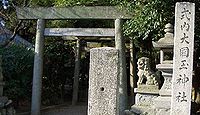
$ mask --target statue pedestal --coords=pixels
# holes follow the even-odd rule
[[[154,105],[154,99],[156,99],[158,97],[159,93],[159,91],[158,86],[152,85],[139,85],[138,88],[135,88],[135,92],[137,93],[136,95],[135,102],[136,102],[131,108],[131,110],[127,111],[126,112],[127,115],[131,115],[140,114],[149,113],[150,111],[154,111],[153,110],[152,106]]]
[[[153,104],[153,100],[157,97],[158,97],[159,91],[158,86],[150,85],[139,85],[138,88],[135,88],[135,92],[138,94],[136,94],[135,103],[136,101],[135,105],[140,106],[149,106]]]
[[[162,72],[162,76],[164,77],[164,81],[163,85],[160,90],[159,93],[160,96],[155,99],[154,102],[154,106],[157,111],[157,114],[155,115],[168,115],[170,114],[171,100],[171,94],[172,78],[173,68],[173,64],[158,64],[156,68],[160,71]]]

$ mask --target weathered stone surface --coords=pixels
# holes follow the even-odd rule
[[[135,102],[135,103],[132,107],[131,105],[131,110],[127,110],[125,111],[126,115],[139,115],[137,114],[144,115],[156,115],[153,113],[155,113],[154,109],[156,109],[152,107],[154,107],[154,101],[158,96],[159,91],[157,86],[143,85],[141,86],[139,86],[139,91],[138,88],[136,88],[134,89],[136,93]],[[145,89],[142,89],[143,88]]]
[[[170,115],[170,109],[168,108],[166,109],[158,109],[154,110],[157,111],[155,113],[157,114],[148,114],[151,115]]]
[[[146,106],[134,106],[136,105],[132,106],[130,112],[133,113],[129,115],[156,115],[154,114],[147,114],[152,111],[152,108],[149,106],[150,107]]]
[[[159,87],[154,85],[138,85],[138,88],[135,88],[135,92],[138,93],[145,93],[154,94],[158,94],[159,92]]]
[[[157,43],[157,46],[154,47],[158,47],[156,48],[160,49],[160,64],[156,65],[156,69],[157,67],[158,71],[161,71],[162,75],[164,78],[164,82],[160,90],[159,91],[159,96],[155,99],[154,100],[153,108],[155,108],[155,114],[153,115],[169,115],[170,111],[171,103],[171,88],[172,82],[171,84],[172,79],[173,67],[173,59],[164,59],[165,56],[172,57],[173,57],[171,52],[173,52],[174,40],[173,27],[171,24],[167,24],[165,27],[165,37],[160,39]],[[151,113],[149,114],[151,115]]]
[[[133,115],[138,114],[143,115],[151,115],[147,113],[150,111],[154,111],[152,109],[152,107],[154,103],[154,99],[156,99],[157,98],[159,93],[160,77],[156,74],[151,71],[150,67],[149,58],[143,57],[141,58],[139,58],[137,63],[138,67],[138,71],[137,76],[138,74],[139,79],[137,83],[137,88],[134,89],[134,91],[136,94],[135,100],[135,104],[131,107],[131,110],[127,110],[124,112],[128,115]]]
[[[33,8],[29,7],[16,7],[16,10],[18,19],[118,19],[116,18],[129,19],[133,17],[124,10],[116,7],[110,6],[93,6],[88,7],[80,6],[76,6],[74,7],[56,7],[37,7]]]
[[[115,30],[111,28],[45,28],[44,35],[47,36],[84,36],[82,37],[91,36],[97,36],[104,37],[102,36],[107,37],[112,37],[116,35],[114,35],[115,31],[114,33]]]
[[[174,44],[174,38],[173,40],[174,34],[173,33],[174,29],[173,31],[173,25],[169,23],[165,26],[165,30],[164,30],[166,33],[164,37],[160,39],[159,39],[157,43],[154,43],[154,47],[157,48],[173,48]]]
[[[171,90],[172,80],[173,68],[173,64],[158,64],[156,67],[158,70],[162,72],[162,76],[164,77],[164,82],[159,92],[159,95],[167,97],[165,96],[171,96]]]
[[[41,94],[42,82],[43,66],[43,56],[44,40],[44,35],[43,35],[45,27],[45,20],[41,19],[38,19],[37,24],[36,38],[35,47],[35,51],[34,64],[33,77],[32,90],[32,94],[31,111],[31,115],[40,115],[41,99]]]
[[[160,79],[159,76],[154,73],[151,71],[149,58],[145,57],[140,57],[142,58],[139,58],[137,63],[138,67],[138,72],[137,74],[139,78],[137,84],[138,85],[146,84],[147,85],[152,85],[159,86],[161,82],[160,83]]]
[[[171,105],[171,96],[169,97],[170,96],[163,97],[165,96],[161,96],[157,97],[154,101],[154,107],[158,109],[170,109]]]
[[[158,96],[159,92],[158,86],[152,85],[139,85],[137,86],[139,87],[134,89],[136,93],[135,101],[135,105],[132,107],[137,108],[137,107],[142,108],[140,107],[148,109],[149,109],[149,106],[152,106],[154,103],[154,98],[155,100]],[[147,111],[145,109],[143,110]]]
[[[119,77],[118,54],[118,50],[114,48],[104,47],[106,48],[94,48],[90,50],[90,63],[89,82],[89,88],[88,107],[88,115],[119,115],[119,99],[118,101],[119,96],[118,89],[119,81]]]
[[[143,94],[137,93],[136,96],[136,103],[135,104],[139,106],[149,106],[153,105],[153,100],[159,96],[155,94]]]
[[[127,70],[126,66],[126,62],[125,45],[125,39],[123,37],[122,25],[123,23],[122,19],[116,19],[115,22],[115,48],[119,50],[119,101],[120,105],[119,109],[120,115],[123,115],[124,111],[128,106],[127,103],[128,103],[127,88],[127,74],[126,70]]]
[[[176,2],[175,17],[175,27],[174,48],[174,58],[172,86],[172,102],[171,115],[190,115],[191,109],[191,96],[192,84],[193,64],[193,59],[194,39],[194,29],[195,9],[195,5],[194,3],[184,2],[178,2],[177,4]]]

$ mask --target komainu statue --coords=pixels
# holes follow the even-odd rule
[[[137,63],[138,67],[138,72],[137,74],[139,78],[137,84],[137,85],[141,85],[143,84],[148,85],[152,85],[159,86],[161,82],[160,80],[160,76],[159,75],[152,72],[150,68],[149,58],[145,57],[140,57],[142,58],[139,58]]]

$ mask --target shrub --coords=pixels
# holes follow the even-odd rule
[[[2,55],[2,62],[3,74],[5,83],[4,90],[4,95],[13,100],[13,101],[18,103],[21,100],[27,99],[30,100],[31,94],[32,75],[33,65],[34,52],[33,51],[21,46],[12,45],[5,48],[1,48],[0,51],[0,55]]]

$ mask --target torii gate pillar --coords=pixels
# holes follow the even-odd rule
[[[38,19],[37,24],[36,38],[35,47],[35,53],[34,62],[33,79],[32,94],[31,111],[31,115],[40,115],[41,98],[42,79],[43,67],[43,56],[44,40],[44,34],[45,24],[45,20],[43,19]]]

